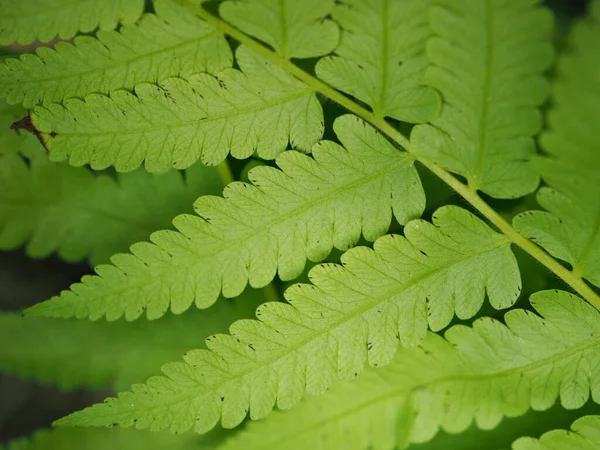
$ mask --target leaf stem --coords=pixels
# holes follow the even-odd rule
[[[494,210],[473,190],[461,182],[450,173],[436,164],[412,152],[409,140],[383,118],[364,108],[345,95],[300,68],[287,59],[279,56],[267,47],[224,21],[208,12],[198,5],[193,4],[188,0],[173,0],[189,9],[217,29],[233,38],[270,62],[277,65],[303,82],[316,92],[320,93],[371,124],[403,148],[417,160],[453,189],[475,208],[513,243],[521,248],[541,263],[597,309],[600,310],[600,296],[579,276],[566,268],[541,248],[520,233]]]

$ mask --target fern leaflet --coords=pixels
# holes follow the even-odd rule
[[[550,33],[552,18],[548,11],[537,6],[539,0],[509,0],[500,2],[487,0],[473,0],[456,2],[452,0],[437,0],[431,10],[430,25],[436,36],[427,43],[427,54],[433,65],[428,71],[427,78],[431,86],[439,90],[445,100],[441,116],[430,124],[417,127],[412,134],[412,148],[418,154],[465,178],[472,191],[480,190],[496,198],[516,198],[531,192],[537,187],[538,177],[527,162],[536,151],[532,137],[542,128],[539,107],[545,100],[548,88],[541,74],[552,62],[552,48],[550,44]]]
[[[529,407],[540,411],[549,408],[559,396],[565,408],[579,408],[587,401],[590,391],[595,402],[600,403],[600,386],[597,368],[600,363],[600,314],[592,307],[573,295],[560,291],[542,291],[531,296],[531,304],[542,317],[526,310],[512,310],[505,314],[506,325],[489,318],[476,319],[472,328],[460,325],[450,328],[445,334],[445,339],[431,332],[418,348],[400,350],[390,365],[382,369],[368,369],[356,380],[335,385],[325,396],[306,399],[292,410],[274,413],[266,420],[248,424],[247,428],[224,443],[218,450],[315,449],[343,448],[349,450],[369,448],[384,450],[407,447],[410,442],[421,443],[430,440],[441,428],[452,434],[465,431],[474,420],[481,429],[494,429],[504,416],[514,417],[524,414]]]
[[[574,272],[600,287],[600,188],[598,182],[598,168],[600,164],[600,148],[598,144],[597,131],[600,126],[600,117],[597,113],[597,107],[600,100],[600,80],[595,74],[600,68],[599,58],[600,54],[597,43],[600,39],[600,2],[595,1],[588,20],[583,21],[574,29],[570,39],[570,51],[561,58],[558,68],[558,78],[555,82],[554,97],[556,105],[549,115],[550,131],[543,135],[541,143],[547,155],[536,160],[536,166],[548,186],[540,189],[537,195],[538,203],[549,212],[536,211],[526,212],[514,219],[515,227],[547,250],[552,255],[571,264]]]
[[[386,0],[345,0],[335,6],[333,16],[342,28],[341,44],[335,49],[336,56],[321,58],[316,67],[317,76],[329,84],[349,94],[371,106],[375,114],[380,117],[388,116],[410,122],[425,122],[435,117],[439,108],[439,96],[434,90],[424,85],[423,75],[428,64],[425,54],[425,43],[430,34],[426,15],[432,1],[414,0],[398,2]]]
[[[273,159],[287,147],[288,139],[293,148],[308,151],[323,135],[323,112],[315,94],[305,85],[242,46],[236,51],[236,60],[243,72],[231,69],[220,72],[218,78],[205,74],[193,75],[187,81],[180,78],[168,78],[157,84],[137,84],[134,95],[125,91],[117,91],[110,97],[92,94],[83,101],[76,99],[66,100],[64,105],[53,104],[35,109],[31,119],[44,136],[52,161],[60,161],[69,158],[70,163],[77,166],[89,163],[95,170],[114,165],[118,171],[131,171],[145,161],[145,169],[151,172],[163,171],[171,167],[182,169],[188,167],[199,159],[205,164],[214,165],[223,161],[229,153],[240,160],[256,153],[262,158]]]
[[[374,367],[388,364],[396,352],[399,340],[414,345],[426,333],[428,310],[432,326],[439,329],[448,323],[454,310],[462,317],[470,317],[479,309],[486,291],[495,307],[508,307],[516,300],[520,287],[519,272],[506,240],[469,213],[457,207],[447,207],[437,212],[434,226],[419,220],[411,222],[405,228],[407,238],[390,235],[376,241],[374,251],[361,246],[344,253],[342,265],[320,265],[309,273],[314,285],[296,285],[286,291],[286,298],[291,305],[273,302],[260,306],[257,311],[258,321],[244,320],[233,323],[229,335],[215,335],[207,339],[208,350],[188,351],[184,363],[174,363],[162,367],[166,377],[151,378],[146,385],[134,385],[132,393],[126,393],[64,419],[64,424],[101,426],[113,423],[125,426],[182,432],[192,427],[198,432],[207,432],[222,418],[224,428],[236,427],[249,412],[252,419],[265,417],[275,405],[287,409],[298,403],[304,392],[317,395],[325,392],[336,378],[351,379],[363,370],[366,360]]]
[[[159,366],[180,357],[187,350],[203,345],[204,337],[219,332],[225,332],[232,320],[251,317],[259,303],[260,294],[249,290],[234,301],[224,301],[202,314],[198,311],[180,316],[168,315],[160,321],[138,321],[134,323],[118,322],[95,322],[72,320],[67,321],[46,318],[30,317],[24,319],[13,313],[0,313],[0,371],[17,375],[69,389],[81,387],[104,388],[111,386],[118,390],[128,389],[132,383],[142,382],[153,375],[157,375]]]
[[[600,416],[584,416],[574,422],[570,431],[560,430],[553,430],[544,434],[539,440],[531,438],[522,438],[516,441],[511,448],[514,450],[594,450],[600,448]]]
[[[46,154],[37,149],[29,160],[16,154],[0,157],[0,249],[14,249],[26,243],[26,251],[29,256],[37,258],[46,257],[56,251],[60,257],[68,261],[78,261],[88,258],[92,264],[106,263],[115,252],[125,251],[135,242],[148,238],[153,231],[171,227],[171,222],[176,215],[191,211],[190,205],[201,194],[214,194],[221,191],[221,183],[216,169],[195,165],[182,174],[173,171],[159,175],[151,175],[141,170],[115,178],[105,175],[94,175],[90,170],[49,162]]]
[[[237,0],[224,2],[219,9],[221,16],[241,30],[266,42],[281,56],[285,58],[309,58],[328,54],[335,48],[339,39],[339,31],[337,25],[330,20],[322,19],[331,13],[334,5],[334,0],[304,0],[300,2],[296,0]]]
[[[135,22],[143,12],[144,0],[51,0],[47,1],[39,0],[21,0],[19,1],[1,1],[0,6],[0,44],[9,44],[16,42],[27,44],[37,40],[48,42],[57,37],[64,39],[70,39],[79,32],[93,32],[97,27],[108,30],[116,28],[119,23],[127,24]]]
[[[314,159],[296,152],[285,152],[276,159],[282,171],[267,167],[254,168],[249,175],[254,185],[232,182],[224,191],[225,198],[206,196],[196,201],[195,210],[201,216],[181,215],[173,221],[179,232],[163,231],[151,235],[152,244],[138,243],[131,248],[133,255],[117,255],[112,258],[113,266],[100,266],[97,270],[99,276],[87,277],[60,296],[35,306],[30,312],[38,315],[97,319],[105,315],[112,320],[124,315],[129,321],[137,318],[146,310],[149,318],[159,318],[169,309],[178,314],[194,304],[203,309],[214,303],[221,291],[225,297],[234,297],[243,291],[248,281],[252,287],[264,287],[278,274],[284,280],[294,279],[302,272],[306,259],[317,261],[324,259],[333,247],[344,249],[355,245],[362,233],[368,240],[374,240],[388,230],[393,214],[401,224],[421,215],[424,205],[424,194],[412,161],[359,119],[352,116],[337,118],[334,128],[345,148],[328,141],[322,141],[313,148]]]
[[[18,59],[8,58],[0,67],[0,97],[6,98],[9,103],[23,103],[28,109],[40,103],[48,104],[75,97],[81,98],[93,93],[110,94],[120,89],[131,89],[143,82],[155,83],[169,77],[180,77],[187,78],[196,73],[203,72],[216,73],[232,65],[232,56],[230,48],[224,37],[207,24],[169,0],[154,0],[153,4],[156,14],[145,14],[137,24],[125,26],[118,31],[99,31],[95,38],[90,36],[77,36],[72,43],[58,42],[54,48],[38,47],[37,55],[25,54]]]

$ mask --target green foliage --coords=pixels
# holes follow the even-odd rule
[[[0,66],[0,97],[6,98],[9,103],[22,103],[29,108],[39,103],[48,104],[75,97],[82,98],[92,93],[111,94],[120,89],[131,89],[141,83],[155,83],[166,78],[179,76],[185,78],[200,72],[216,73],[232,65],[231,51],[223,36],[206,23],[190,14],[181,7],[168,0],[156,0],[153,5],[157,14],[145,14],[137,23],[125,26],[118,31],[100,30],[96,36],[78,36],[71,42],[58,42],[54,48],[38,47],[36,55],[24,54],[18,59],[11,58]],[[135,4],[132,0],[122,0],[122,6]],[[190,59],[189,54],[197,55]]]
[[[0,157],[5,154],[14,153],[20,151],[27,154],[30,149],[40,147],[34,136],[30,135],[24,135],[20,136],[15,133],[7,131],[13,123],[18,121],[26,114],[26,110],[19,106],[11,106],[0,100]]]
[[[486,290],[494,307],[508,307],[515,301],[520,289],[519,272],[505,238],[495,233],[473,215],[457,207],[447,207],[434,214],[434,226],[420,220],[409,222],[405,228],[405,238],[392,235],[380,238],[372,250],[362,247],[350,250],[342,256],[342,265],[321,265],[309,272],[313,285],[297,285],[286,290],[286,298],[292,306],[274,302],[263,304],[256,313],[260,321],[239,321],[232,324],[230,335],[215,335],[207,339],[208,351],[199,350],[186,353],[185,363],[175,363],[162,367],[167,377],[150,379],[146,385],[133,386],[133,391],[71,416],[62,422],[68,424],[101,426],[113,423],[157,430],[168,428],[179,433],[193,427],[199,433],[213,428],[221,416],[225,428],[237,426],[248,412],[253,420],[267,416],[275,404],[284,409],[294,406],[300,399],[304,390],[313,395],[323,394],[336,378],[352,379],[362,371],[366,361],[373,367],[387,365],[395,354],[399,341],[414,346],[426,332],[428,316],[433,329],[439,329],[448,324],[455,309],[462,318],[472,317],[479,309]]]
[[[164,449],[175,450],[208,450],[213,448],[213,444],[218,441],[218,435],[211,435],[200,437],[191,435],[183,436],[174,436],[167,433],[151,433],[128,429],[108,429],[65,428],[53,430],[43,430],[36,432],[32,439],[23,438],[10,442],[4,447],[0,447],[3,450],[105,450],[110,448],[132,450]]]
[[[325,57],[319,60],[316,69],[318,76],[329,84],[353,96],[371,106],[376,115],[382,117],[387,116],[410,122],[425,122],[436,116],[439,105],[439,96],[434,90],[424,85],[423,76],[428,63],[424,53],[426,41],[430,34],[427,18],[431,0],[388,1],[370,0],[345,0],[335,6],[333,17],[343,30],[340,45],[335,49],[336,56]]]
[[[503,317],[506,325],[488,318],[476,319],[472,328],[458,325],[447,330],[444,338],[430,332],[419,348],[400,350],[390,365],[382,369],[368,369],[356,381],[337,384],[325,396],[308,398],[293,410],[275,413],[268,420],[249,424],[245,429],[217,448],[225,450],[330,448],[390,450],[405,447],[411,442],[426,442],[441,428],[450,433],[463,432],[474,420],[481,429],[492,429],[498,425],[503,416],[519,416],[531,407],[537,410],[549,409],[558,397],[566,408],[580,408],[591,394],[597,403],[600,399],[598,372],[593,370],[600,362],[600,313],[575,296],[561,291],[542,291],[531,296],[531,304],[542,317],[525,310],[511,310]]]
[[[0,249],[24,245],[32,257],[56,253],[68,260],[106,261],[136,242],[64,292],[27,310],[28,318],[0,314],[0,370],[67,387],[116,385],[119,389],[155,374],[166,360],[162,375],[58,421],[57,425],[122,427],[204,433],[216,427],[233,428],[250,418],[244,429],[226,440],[218,431],[204,440],[150,441],[146,434],[63,431],[41,435],[33,446],[71,447],[77,436],[94,446],[186,448],[188,444],[226,449],[279,448],[351,449],[454,448],[462,444],[433,437],[498,428],[505,417],[515,420],[529,411],[548,411],[558,401],[572,419],[600,412],[600,292],[600,192],[597,187],[599,78],[600,0],[593,1],[589,16],[576,25],[553,75],[552,16],[539,0],[224,0],[153,0],[143,10],[138,2],[74,2],[25,0],[0,19],[0,40],[70,37],[75,40],[0,63],[0,125],[35,135],[28,138],[0,132]],[[595,448],[600,426],[596,415],[576,421],[573,432],[552,431],[539,439],[517,439],[513,449]],[[536,436],[567,423],[556,421],[518,433]],[[262,288],[267,301],[250,318],[259,296],[247,287]],[[549,93],[554,82],[548,122],[542,119],[542,107]],[[497,446],[508,446],[518,434],[510,434]],[[122,174],[92,172],[112,167]],[[542,155],[535,155],[538,132]],[[225,185],[222,197],[212,189]]]
[[[220,13],[223,18],[244,32],[256,37],[270,45],[281,56],[285,58],[307,58],[321,56],[329,53],[335,49],[339,39],[339,33],[337,25],[333,22],[323,18],[330,14],[334,6],[334,0],[304,0],[300,2],[296,0],[237,0],[224,2],[220,7]]]
[[[513,450],[594,450],[600,447],[600,416],[585,416],[574,422],[570,431],[560,430],[554,430],[544,434],[539,440],[531,438],[521,438],[513,444]]]
[[[120,23],[126,24],[135,22],[142,13],[144,4],[143,0],[73,0],[21,0],[19,1],[4,1],[0,3],[0,44],[9,44],[16,42],[27,44],[37,40],[48,42],[57,37],[64,39],[70,39],[79,32],[90,32],[97,28],[104,29],[113,29]]]
[[[166,78],[158,84],[137,84],[134,94],[123,90],[113,93],[111,97],[93,94],[83,100],[75,99],[35,109],[32,120],[43,135],[53,161],[61,161],[68,158],[70,163],[77,166],[90,163],[92,168],[101,169],[114,165],[117,170],[125,172],[135,169],[144,161],[146,170],[158,173],[171,167],[185,169],[201,158],[204,164],[215,165],[223,161],[229,153],[240,159],[249,157],[255,152],[262,158],[273,159],[286,148],[289,141],[294,148],[306,151],[323,135],[323,115],[321,106],[314,95],[305,85],[262,58],[249,52],[242,46],[236,51],[236,59],[242,71],[231,69],[220,72],[219,78],[206,74],[196,74],[185,80],[181,78]]]
[[[552,49],[549,38],[552,20],[549,12],[537,6],[539,0],[518,0],[496,1],[467,0],[458,2],[451,0],[438,0],[430,12],[430,25],[435,35],[427,44],[427,54],[432,64],[427,74],[427,81],[442,93],[444,103],[441,116],[429,125],[418,126],[411,136],[415,151],[453,172],[465,177],[471,190],[480,190],[496,198],[516,198],[531,192],[537,187],[538,177],[526,162],[536,152],[533,137],[539,130],[542,123],[539,108],[546,98],[548,87],[542,73],[552,63]]]
[[[546,156],[537,158],[535,164],[547,185],[538,191],[537,200],[548,212],[536,211],[527,212],[515,218],[515,226],[554,256],[569,263],[574,271],[594,284],[600,287],[600,185],[598,181],[598,168],[600,164],[600,149],[596,133],[600,125],[600,116],[597,111],[600,94],[600,80],[596,74],[600,68],[596,43],[600,41],[600,3],[596,2],[593,15],[576,26],[570,38],[569,51],[561,58],[554,87],[554,107],[549,116],[549,130],[542,136],[541,143]]]
[[[10,336],[10,339],[0,339],[0,370],[9,373],[70,389],[83,387],[102,388],[113,386],[118,390],[127,389],[134,383],[142,382],[151,376],[159,373],[159,367],[168,362],[179,358],[187,350],[203,345],[205,337],[218,332],[225,332],[233,319],[251,318],[261,299],[261,294],[249,290],[234,301],[223,301],[202,315],[199,311],[181,316],[168,315],[160,321],[149,321],[141,320],[131,324],[121,321],[108,323],[71,320],[67,321],[46,318],[30,317],[24,319],[13,313],[0,313],[0,328],[2,336]]]
[[[329,141],[321,141],[312,149],[312,158],[290,150],[279,156],[277,162],[281,170],[268,167],[256,167],[248,174],[254,185],[237,182],[226,187],[223,198],[206,196],[199,198],[194,207],[199,216],[182,215],[173,220],[179,232],[162,231],[151,235],[152,244],[138,243],[132,247],[132,255],[115,255],[112,259],[114,266],[97,267],[98,276],[87,277],[57,297],[34,307],[30,312],[38,315],[97,319],[105,314],[110,320],[124,316],[129,320],[137,319],[146,309],[149,318],[159,318],[169,309],[179,314],[194,304],[203,309],[214,303],[221,291],[225,297],[236,297],[249,282],[252,287],[264,287],[278,274],[282,280],[293,279],[301,273],[307,258],[316,261],[324,259],[333,247],[345,249],[355,245],[362,233],[370,241],[387,232],[393,214],[401,224],[421,215],[424,205],[424,195],[414,166],[405,153],[398,151],[371,128],[353,116],[337,118],[335,129],[344,147]]]
[[[63,259],[71,262],[89,259],[92,265],[108,262],[110,255],[127,250],[131,244],[148,238],[154,230],[171,228],[171,221],[179,214],[190,211],[192,202],[200,195],[214,194],[220,191],[221,185],[216,169],[195,165],[182,174],[174,171],[159,175],[151,175],[141,170],[115,178],[108,175],[97,175],[88,170],[50,162],[42,150],[38,149],[30,159],[15,154],[0,157],[0,249],[13,249],[26,244],[26,253],[33,258],[47,257],[55,251]]]

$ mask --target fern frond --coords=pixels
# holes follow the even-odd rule
[[[233,324],[228,335],[215,335],[207,339],[208,350],[191,351],[186,354],[184,363],[172,363],[162,367],[166,377],[151,378],[145,385],[133,385],[133,391],[62,419],[61,424],[103,426],[113,423],[157,430],[169,428],[174,432],[181,432],[193,427],[198,432],[207,432],[220,420],[225,428],[237,426],[249,412],[251,418],[258,419],[268,415],[275,404],[284,409],[294,406],[306,392],[316,395],[324,393],[337,378],[352,379],[362,371],[367,360],[371,366],[387,365],[393,358],[400,340],[405,344],[416,344],[426,333],[428,316],[433,329],[448,325],[454,311],[462,318],[473,316],[480,307],[486,292],[495,307],[508,307],[516,300],[520,287],[519,272],[507,241],[470,213],[457,207],[446,207],[436,213],[433,225],[420,220],[410,222],[405,228],[406,238],[390,235],[377,239],[373,250],[363,247],[350,250],[342,256],[342,266],[330,264],[316,267],[309,273],[313,285],[296,285],[286,291],[287,304],[272,302],[261,305],[256,313],[260,320],[239,321]]]
[[[517,229],[540,245],[554,256],[571,264],[574,272],[594,284],[600,287],[600,186],[598,182],[598,168],[600,164],[600,147],[597,137],[600,121],[597,108],[600,101],[600,79],[595,75],[600,69],[600,52],[597,44],[600,40],[600,2],[595,1],[589,18],[575,26],[570,39],[570,50],[560,59],[553,97],[556,105],[549,114],[550,131],[542,136],[541,145],[547,156],[535,160],[536,166],[548,186],[540,188],[537,195],[538,203],[548,212],[536,211],[526,212],[515,218],[514,224]]]
[[[254,185],[237,182],[226,186],[223,197],[201,197],[194,206],[199,216],[181,215],[173,221],[179,232],[164,231],[152,234],[152,244],[138,243],[131,248],[133,255],[118,255],[112,258],[113,266],[100,266],[97,270],[99,276],[87,277],[60,295],[29,310],[32,314],[59,317],[117,318],[124,315],[129,321],[139,317],[145,309],[149,318],[159,318],[170,308],[178,314],[194,304],[203,309],[214,303],[221,291],[225,297],[234,297],[243,291],[248,281],[252,287],[263,287],[273,280],[277,272],[284,281],[301,275],[306,259],[320,261],[326,257],[332,248],[346,249],[356,244],[362,233],[369,240],[374,240],[388,231],[393,214],[402,225],[421,215],[426,202],[413,162],[362,121],[352,115],[336,119],[334,128],[344,148],[332,142],[322,141],[313,148],[313,158],[296,152],[285,152],[276,159],[281,171],[267,166],[251,169],[249,176]]]
[[[428,0],[391,1],[385,0],[345,0],[337,4],[333,12],[333,18],[342,28],[341,43],[335,50],[336,56],[321,58],[316,67],[317,76],[330,85],[350,94],[369,105],[378,117],[388,116],[401,120],[416,123],[425,122],[434,118],[440,107],[439,96],[434,90],[424,85],[423,76],[428,63],[425,53],[425,43],[430,34],[428,23],[428,11],[432,2]]]
[[[29,160],[16,154],[0,157],[0,250],[14,249],[26,243],[27,255],[37,258],[46,257],[55,251],[63,259],[70,262],[89,259],[92,265],[108,262],[110,256],[117,252],[127,251],[131,244],[146,239],[156,230],[172,228],[172,219],[182,213],[191,212],[191,205],[200,195],[215,194],[221,191],[221,183],[216,169],[197,164],[189,169],[184,174],[173,171],[159,175],[151,175],[141,170],[128,174],[121,174],[116,179],[106,175],[96,175],[87,169],[51,163],[41,149]]]
[[[244,32],[257,38],[268,44],[283,58],[308,58],[321,56],[332,52],[339,40],[339,31],[335,23],[330,20],[323,18],[330,14],[334,6],[334,0],[237,0],[224,2],[219,8],[220,16]]]
[[[192,435],[177,436],[167,433],[152,433],[130,429],[122,429],[62,428],[50,430],[42,430],[35,432],[32,438],[22,438],[11,441],[4,446],[0,446],[0,450],[104,450],[108,449],[127,450],[212,450],[219,437],[205,436],[200,437]]]
[[[513,450],[597,450],[600,446],[600,415],[582,417],[573,423],[570,431],[562,430],[553,430],[542,435],[540,439],[528,438],[521,438],[514,443],[512,447]]]
[[[57,37],[64,39],[70,39],[79,32],[92,32],[98,27],[102,30],[115,29],[119,23],[126,24],[135,22],[142,14],[144,7],[144,0],[36,0],[22,0],[18,1],[0,1],[0,44],[10,44],[14,42],[26,44],[39,40],[47,43]]]
[[[170,315],[159,321],[138,321],[134,323],[97,321],[61,320],[36,317],[23,317],[13,313],[0,313],[0,372],[13,374],[58,386],[65,389],[72,389],[81,387],[102,388],[113,386],[118,390],[127,389],[134,383],[143,382],[151,376],[159,374],[159,368],[165,363],[180,358],[185,351],[200,346],[204,347],[204,339],[214,333],[225,332],[232,321],[252,317],[262,295],[255,291],[247,291],[234,301],[222,301],[209,310],[202,313],[196,311],[180,316]]]
[[[472,0],[456,2],[452,0],[436,0],[430,15],[430,25],[435,35],[427,44],[427,54],[433,65],[426,74],[430,85],[441,92],[444,101],[441,116],[429,125],[418,126],[412,133],[412,148],[416,153],[465,178],[473,191],[478,190],[497,198],[515,198],[531,192],[537,187],[538,177],[527,162],[535,152],[533,136],[541,129],[541,118],[539,107],[547,96],[548,86],[541,73],[551,64],[553,51],[550,42],[552,16],[548,11],[538,6],[539,0],[520,0],[492,1]]]
[[[460,325],[450,328],[445,334],[445,339],[431,332],[417,349],[400,349],[390,366],[380,369],[368,369],[355,381],[336,384],[325,396],[306,399],[292,410],[274,413],[264,421],[251,423],[218,450],[299,449],[329,450],[333,448],[390,450],[430,440],[441,428],[450,433],[458,433],[467,429],[473,421],[482,429],[494,429],[505,416],[513,417],[522,415],[530,408],[541,410],[547,409],[560,397],[562,405],[570,409],[579,408],[586,402],[591,391],[594,401],[600,402],[600,317],[598,311],[577,297],[562,291],[542,291],[531,296],[531,304],[542,317],[526,310],[510,310],[504,317],[506,325],[489,318],[476,319],[472,328]]]
[[[187,81],[179,78],[167,78],[157,85],[140,84],[135,87],[135,94],[119,90],[110,96],[92,94],[83,101],[78,99],[66,100],[63,105],[54,104],[35,108],[31,119],[45,138],[53,162],[68,159],[75,166],[91,163],[92,168],[101,169],[114,165],[118,171],[135,170],[144,160],[146,169],[152,172],[163,171],[172,167],[184,169],[200,159],[206,164],[215,165],[223,161],[229,153],[240,160],[256,153],[264,159],[273,159],[286,148],[289,140],[291,147],[306,151],[322,137],[324,128],[322,108],[313,91],[301,82],[241,46],[236,53],[236,59],[243,72],[231,68],[220,72],[218,78],[205,74],[192,75]]]
[[[155,83],[169,77],[189,78],[193,74],[203,72],[216,73],[232,65],[231,50],[223,35],[219,34],[212,27],[170,0],[154,0],[155,14],[145,14],[137,24],[122,27],[119,31],[99,31],[96,37],[86,36],[75,37],[73,43],[59,42],[53,49],[45,47],[37,48],[36,55],[26,54],[17,59],[10,58],[0,65],[0,96],[12,104],[23,103],[25,107],[30,108],[39,103],[48,104],[74,97],[82,98],[92,93],[110,94],[120,89],[132,89],[140,83]]]

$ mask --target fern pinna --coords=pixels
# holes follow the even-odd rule
[[[552,13],[540,0],[198,0],[108,1],[24,0],[17,5],[0,4],[0,43],[54,42],[31,53],[6,57],[0,66],[0,248],[25,247],[27,255],[101,264],[69,289],[26,310],[23,318],[3,312],[0,370],[65,388],[110,386],[121,393],[55,421],[58,428],[7,444],[9,448],[75,448],[84,439],[91,448],[322,449],[432,449],[437,448],[600,449],[600,208],[598,127],[600,92],[600,0],[591,1],[587,16],[575,21],[563,37],[557,30]]]

